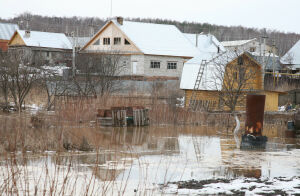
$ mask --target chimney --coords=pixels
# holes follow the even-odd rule
[[[25,30],[25,36],[23,37],[28,38],[30,37],[30,30]]]
[[[121,25],[123,25],[123,17],[117,17],[117,22]]]

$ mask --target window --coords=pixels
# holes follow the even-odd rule
[[[129,41],[126,39],[124,39],[124,44],[126,45],[130,45]]]
[[[168,62],[167,65],[167,69],[177,69],[177,62]]]
[[[47,51],[46,56],[49,57],[50,57],[50,53],[51,52]]]
[[[110,38],[103,38],[103,45],[110,45]]]
[[[238,58],[238,65],[243,65],[243,57],[241,56],[239,57]]]
[[[158,61],[151,61],[150,68],[152,68],[157,69],[155,68],[159,69],[160,67],[160,62]]]
[[[251,47],[250,50],[250,52],[255,52],[256,48],[255,47]]]
[[[99,39],[95,42],[94,43],[93,45],[100,45],[100,39]]]
[[[114,45],[120,45],[121,43],[121,38],[119,37],[115,37],[114,40]]]

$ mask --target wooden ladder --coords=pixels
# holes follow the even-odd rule
[[[193,89],[191,97],[189,101],[189,110],[196,111],[198,108],[200,100],[197,101],[196,96],[197,98],[197,91],[199,90],[204,70],[207,65],[211,62],[212,62],[221,56],[226,53],[226,51],[219,54],[215,57],[208,61],[206,60],[202,60],[200,65],[197,77],[195,82],[194,89]]]
[[[196,80],[194,86],[191,97],[190,96],[189,105],[189,109],[193,110],[194,112],[197,109],[199,101],[196,100],[197,90],[199,90],[201,82],[203,75],[204,70],[206,65],[208,64],[207,60],[202,60],[200,65]]]

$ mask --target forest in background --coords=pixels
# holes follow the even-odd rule
[[[271,45],[275,44],[278,49],[279,56],[283,56],[300,38],[300,34],[285,32],[285,29],[280,30],[265,29],[251,28],[240,26],[230,26],[216,25],[207,23],[187,22],[181,22],[173,20],[154,19],[146,18],[125,18],[125,20],[144,22],[163,24],[169,24],[176,25],[183,33],[210,33],[216,36],[221,41],[239,40],[257,38],[258,40],[263,36],[268,36],[267,44]],[[42,16],[29,13],[23,13],[13,18],[7,19],[0,19],[0,22],[4,22],[15,23],[19,25],[20,29],[26,29],[28,23],[29,30],[63,33],[70,35],[73,30],[76,36],[77,35],[81,37],[90,37],[100,29],[105,23],[107,19],[95,17],[76,17],[78,16],[68,17]]]

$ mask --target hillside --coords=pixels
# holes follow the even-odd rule
[[[267,41],[269,45],[275,44],[278,49],[280,55],[285,54],[300,38],[300,34],[292,33],[285,33],[283,28],[282,31],[251,28],[240,26],[222,26],[205,23],[187,22],[181,22],[168,20],[156,19],[130,18],[126,20],[166,24],[172,24],[177,26],[182,32],[189,33],[210,33],[216,36],[221,41],[225,41],[245,39],[258,38],[266,34],[269,37]],[[25,13],[17,16],[11,19],[0,19],[1,22],[5,22],[18,23],[21,29],[25,29],[28,21],[29,28],[32,30],[54,32],[70,33],[73,31],[80,36],[90,36],[96,32],[105,24],[106,20],[95,17],[56,17],[43,16]]]

